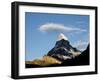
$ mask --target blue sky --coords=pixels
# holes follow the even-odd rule
[[[57,40],[57,36],[61,33],[63,33],[69,40],[72,46],[76,47],[80,50],[84,50],[89,42],[89,16],[87,15],[80,15],[64,14],[56,14],[42,13],[38,13],[26,12],[25,15],[25,53],[26,57],[25,55],[25,60],[32,60],[40,58],[44,55],[48,53],[48,51],[52,49],[54,47]]]

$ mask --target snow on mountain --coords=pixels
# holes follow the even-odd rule
[[[62,33],[60,33],[57,40],[58,41],[63,40],[61,39],[68,40],[68,38]]]

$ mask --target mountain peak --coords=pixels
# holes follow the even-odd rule
[[[61,32],[58,36],[58,41],[63,40],[61,39],[68,40],[68,38],[62,33]]]

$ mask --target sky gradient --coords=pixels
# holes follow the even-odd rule
[[[26,12],[25,15],[25,60],[32,60],[40,58],[44,55],[48,53],[48,51],[49,51],[54,47],[57,40],[57,36],[61,33],[62,33],[67,37],[70,42],[72,46],[76,47],[80,50],[82,50],[86,49],[87,44],[88,46],[89,40],[89,16],[87,15],[80,15],[64,14],[56,14],[42,13],[38,13]]]

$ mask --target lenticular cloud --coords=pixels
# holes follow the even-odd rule
[[[47,23],[42,25],[39,27],[39,30],[43,32],[54,31],[67,32],[85,32],[87,30],[78,28],[65,26],[63,24],[51,23]]]

